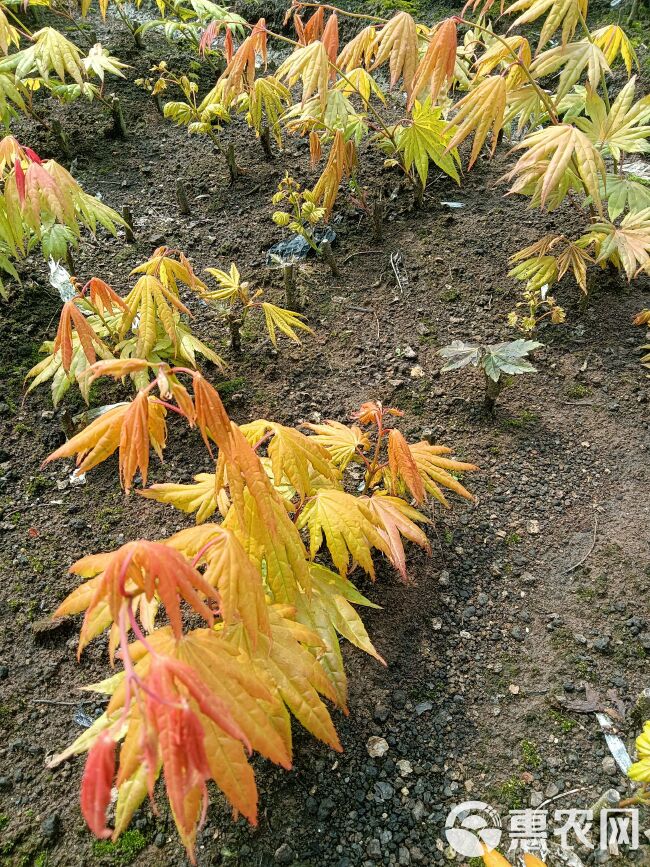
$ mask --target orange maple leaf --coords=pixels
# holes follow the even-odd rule
[[[146,484],[150,444],[161,458],[166,439],[165,408],[160,402],[141,391],[132,402],[119,405],[103,414],[47,457],[42,466],[58,458],[77,456],[77,474],[85,473],[105,460],[119,448],[121,482],[127,492],[130,490],[135,472],[140,469],[142,480]]]

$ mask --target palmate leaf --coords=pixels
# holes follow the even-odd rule
[[[511,30],[522,25],[533,22],[543,15],[548,13],[539,36],[538,45],[538,52],[550,40],[560,27],[562,27],[562,44],[565,45],[573,35],[580,21],[580,16],[586,17],[588,4],[588,0],[517,0],[505,10],[505,14],[521,13],[512,24],[509,29]]]
[[[376,607],[361,595],[350,582],[320,564],[312,563],[310,569],[312,592],[310,599],[303,595],[299,597],[296,614],[297,620],[315,633],[323,644],[310,649],[326,672],[337,694],[337,703],[347,713],[347,680],[339,644],[338,634],[345,638],[357,647],[385,664],[371,642],[361,619],[349,600],[350,596],[356,603]]]
[[[349,124],[349,120],[355,113],[350,103],[350,110],[345,105],[346,123],[343,127],[335,123],[328,123],[330,103],[337,89],[347,96],[355,94],[361,98],[366,107],[373,95],[385,104],[386,96],[374,77],[362,67],[356,67],[347,72],[345,77],[338,80],[334,86],[335,90],[331,91],[328,96],[328,105],[325,113],[324,120],[327,125],[336,128],[346,129]]]
[[[324,668],[308,648],[323,647],[319,637],[301,624],[289,619],[292,609],[276,605],[269,608],[271,638],[261,635],[256,649],[250,648],[242,627],[231,629],[225,636],[227,641],[245,652],[253,663],[256,673],[262,674],[266,687],[285,704],[300,723],[315,737],[323,741],[333,749],[341,752],[341,746],[329,713],[320,696],[324,696],[334,703],[338,703],[338,696]],[[290,728],[287,723],[285,731],[289,738],[289,752],[291,741]],[[284,717],[279,717],[278,724],[284,723]]]
[[[514,278],[527,281],[527,288],[533,291],[538,291],[560,280],[570,269],[582,291],[586,293],[586,268],[593,260],[584,247],[569,241],[562,235],[547,235],[531,245],[519,251],[511,257],[511,261],[520,263],[508,273]],[[554,251],[557,246],[563,242],[565,246],[561,252]]]
[[[574,123],[603,154],[610,154],[619,161],[622,153],[650,153],[650,125],[644,125],[650,118],[650,94],[634,103],[636,77],[632,77],[621,90],[608,111],[603,100],[595,90],[587,90],[585,102],[586,117],[576,117]]]
[[[503,126],[506,106],[507,88],[505,79],[498,74],[485,78],[455,105],[456,113],[449,124],[449,129],[452,134],[451,140],[447,146],[447,153],[455,148],[474,133],[474,139],[468,167],[470,170],[476,160],[487,137],[491,132],[491,153],[495,151],[499,134]]]
[[[342,472],[350,462],[361,452],[366,451],[370,445],[370,441],[366,433],[361,430],[356,424],[348,426],[336,421],[329,420],[322,424],[305,423],[304,426],[316,434],[313,438],[326,449],[335,465],[339,467]]]
[[[608,64],[611,66],[616,59],[620,55],[625,65],[628,76],[631,76],[633,65],[638,66],[638,58],[630,40],[622,28],[614,23],[591,32],[591,37],[594,42],[602,51]]]
[[[581,78],[586,69],[589,84],[594,91],[599,85],[603,74],[611,72],[602,50],[594,43],[584,39],[579,42],[562,45],[544,52],[536,58],[530,69],[531,75],[537,78],[544,78],[562,68],[557,87],[556,99],[561,100]]]
[[[265,440],[268,434],[272,434],[268,446],[268,455],[270,459],[274,486],[278,488],[288,482],[303,499],[314,492],[313,480],[315,476],[325,479],[330,485],[338,487],[340,483],[340,472],[333,463],[328,452],[315,437],[307,436],[295,428],[281,425],[277,423],[261,419],[246,425],[244,431],[248,441],[254,443]]]
[[[423,504],[425,497],[424,486],[408,444],[404,437],[396,427],[389,431],[388,438],[388,457],[391,480],[394,487],[400,481],[404,484],[418,504]]]
[[[433,446],[425,440],[409,446],[413,458],[423,481],[426,492],[445,506],[449,505],[441,490],[441,487],[448,488],[464,498],[473,501],[474,497],[465,487],[452,476],[450,472],[469,472],[476,471],[478,467],[472,464],[456,461],[442,456],[451,454],[452,450],[444,446]]]
[[[639,271],[650,270],[650,206],[639,212],[626,214],[619,227],[610,222],[603,222],[593,225],[584,239],[585,243],[594,242],[596,246],[596,261],[602,263],[609,260],[618,267],[624,270],[629,282]]]
[[[265,323],[269,337],[273,345],[277,347],[277,330],[296,343],[302,343],[296,331],[304,331],[313,335],[313,330],[303,322],[304,317],[300,314],[284,308],[281,308],[268,302],[261,302],[261,306],[265,317]]]
[[[258,137],[262,132],[263,126],[267,127],[279,147],[282,147],[282,128],[280,122],[280,118],[291,101],[290,91],[276,77],[268,76],[264,78],[257,78],[250,91],[248,99],[248,122],[256,130]]]
[[[430,545],[424,532],[415,523],[430,523],[429,519],[423,515],[399,497],[390,496],[381,491],[375,491],[371,497],[363,498],[368,507],[380,521],[382,526],[380,532],[388,544],[390,551],[389,558],[404,581],[407,580],[406,557],[402,541],[402,537],[418,545],[426,551],[430,552]]]
[[[120,479],[125,489],[129,492],[136,470],[140,470],[144,484],[146,484],[150,445],[161,459],[166,439],[165,408],[161,403],[140,392],[133,401],[119,405],[100,416],[80,432],[55,451],[44,461],[44,465],[56,459],[77,455],[77,474],[85,473],[105,460],[119,448],[120,452]]]
[[[457,27],[454,19],[449,18],[439,23],[432,32],[427,50],[417,67],[414,77],[408,107],[411,108],[415,99],[419,97],[428,89],[430,100],[434,105],[440,94],[446,93],[453,80],[457,51]]]
[[[517,121],[517,133],[521,134],[527,126],[536,127],[546,115],[546,110],[540,99],[537,89],[530,84],[526,84],[508,91],[504,119],[504,127],[512,122]]]
[[[441,108],[432,108],[429,98],[424,103],[415,102],[412,113],[410,126],[398,128],[396,136],[397,144],[407,171],[415,168],[423,186],[426,186],[429,170],[430,160],[460,185],[460,179],[457,167],[460,163],[457,151],[451,144],[451,134],[446,123],[442,118]]]
[[[0,119],[7,125],[11,117],[16,115],[14,106],[23,111],[25,110],[25,103],[24,98],[26,94],[22,84],[12,73],[0,73]]]
[[[338,193],[339,186],[343,177],[349,175],[355,162],[356,154],[353,141],[346,141],[344,133],[338,129],[334,135],[327,163],[314,187],[312,194],[315,203],[321,205],[325,210],[326,219],[329,219],[332,210]]]
[[[111,56],[108,50],[103,48],[100,43],[96,43],[91,48],[88,54],[81,62],[87,74],[93,72],[103,83],[105,72],[124,78],[125,76],[121,70],[125,68],[129,68],[127,64],[122,63],[115,57]]]
[[[469,365],[478,366],[481,355],[479,346],[467,344],[460,340],[454,339],[449,345],[440,349],[437,353],[446,360],[440,372],[448,372],[454,370],[461,369]]]
[[[276,73],[276,78],[280,81],[286,79],[290,88],[300,79],[302,83],[302,103],[306,102],[312,94],[317,93],[322,104],[325,104],[330,72],[329,57],[325,45],[317,40],[309,44],[298,48],[281,64]]]
[[[482,365],[486,375],[495,382],[499,380],[502,374],[511,375],[527,373],[537,371],[526,358],[528,353],[542,346],[539,342],[522,339],[493,345],[486,346]]]
[[[20,35],[16,27],[10,24],[4,11],[0,9],[0,50],[4,56],[8,54],[12,44],[18,47],[20,43]]]
[[[161,483],[137,492],[143,497],[172,505],[186,514],[196,513],[196,522],[201,524],[211,517],[217,507],[217,501],[215,487],[216,477],[214,473],[201,473],[194,475],[194,484]]]
[[[341,575],[346,575],[350,567],[350,557],[374,579],[375,575],[371,552],[374,547],[389,557],[389,547],[379,533],[380,522],[361,500],[341,490],[331,489],[320,489],[306,503],[297,523],[300,529],[308,528],[310,539],[310,554],[313,559],[320,550],[324,537],[334,565]]]
[[[143,274],[124,300],[128,311],[123,315],[119,331],[120,337],[124,337],[137,318],[137,337],[136,356],[147,359],[158,340],[158,321],[174,345],[178,345],[177,324],[177,311],[189,314],[189,310],[185,307],[175,293],[169,289],[157,278],[150,274]]]
[[[552,200],[552,194],[564,185],[568,190],[567,174],[572,173],[581,180],[585,190],[591,197],[598,210],[603,211],[600,196],[600,180],[604,181],[606,173],[602,157],[586,135],[570,124],[558,124],[530,134],[520,143],[513,150],[527,149],[526,153],[520,157],[512,170],[504,176],[504,180],[511,180],[519,175],[526,179],[528,171],[539,172],[536,182],[536,188],[542,208]],[[519,192],[516,184],[511,192]],[[539,171],[539,165],[543,165],[543,170]]]
[[[416,23],[409,13],[403,11],[398,13],[392,18],[377,32],[374,42],[369,50],[375,56],[371,71],[388,61],[392,88],[402,76],[403,81],[403,87],[409,97],[411,94],[413,81],[418,62],[418,40]]]
[[[200,558],[208,563],[204,573],[204,579],[218,590],[220,603],[220,614],[225,626],[229,627],[241,622],[246,630],[252,647],[256,646],[259,634],[270,635],[268,612],[261,574],[248,557],[246,552],[234,533],[216,524],[212,526],[213,533]]]
[[[614,222],[624,211],[638,212],[650,207],[650,185],[637,180],[630,176],[623,176],[607,174],[606,179],[606,185],[601,185],[601,198],[607,201],[607,207],[609,219]]]
[[[33,34],[33,44],[0,61],[0,71],[13,70],[18,79],[24,79],[36,72],[47,82],[52,71],[63,83],[68,75],[79,85],[83,85],[85,70],[80,52],[76,45],[67,39],[58,31],[50,27],[44,27]]]
[[[273,601],[293,606],[299,593],[303,590],[309,591],[310,582],[305,549],[299,532],[288,516],[285,504],[278,494],[273,502],[267,505],[265,511],[270,509],[274,524],[262,523],[266,518],[256,501],[247,490],[244,495],[244,515],[241,519],[234,508],[230,508],[222,525],[233,531],[258,569],[264,572],[266,583]],[[267,477],[266,481],[272,491],[273,487]]]
[[[376,46],[377,30],[372,24],[359,31],[342,49],[336,61],[336,66],[340,69],[347,73],[357,68],[361,67],[367,69],[370,67]]]

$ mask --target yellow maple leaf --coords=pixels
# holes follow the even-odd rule
[[[346,425],[333,420],[329,420],[322,424],[305,423],[303,426],[313,431],[316,435],[314,439],[327,450],[336,466],[343,471],[354,458],[369,448],[370,442],[368,435],[356,425]]]
[[[456,104],[456,113],[448,126],[453,133],[452,139],[447,145],[447,152],[451,151],[473,133],[474,139],[468,167],[471,168],[490,132],[492,137],[491,152],[495,151],[499,133],[503,127],[506,105],[507,89],[505,79],[499,75],[487,77]]]
[[[143,497],[172,505],[184,513],[189,514],[196,512],[196,521],[200,524],[207,520],[215,511],[217,507],[215,484],[216,477],[214,473],[200,473],[194,476],[194,484],[165,483],[155,484],[149,488],[137,491]]]
[[[537,185],[541,207],[545,206],[551,195],[565,184],[567,173],[572,173],[580,179],[587,194],[591,196],[598,210],[602,211],[599,181],[604,183],[606,172],[602,157],[587,136],[571,124],[558,124],[529,134],[522,142],[515,146],[514,150],[526,149],[526,153],[520,157],[513,169],[503,177],[508,181],[519,175],[526,175],[528,171],[538,172]]]
[[[321,41],[317,40],[307,45],[297,48],[289,57],[285,59],[276,72],[276,78],[280,81],[286,79],[290,88],[300,79],[302,83],[302,103],[306,102],[312,94],[317,93],[323,106],[326,100],[330,70],[330,62],[326,47]]]
[[[418,62],[418,40],[416,23],[409,13],[401,11],[388,21],[375,36],[374,42],[369,50],[374,54],[374,61],[371,70],[377,68],[388,60],[391,79],[391,87],[394,87],[401,75],[403,81],[404,89],[409,97],[411,94],[413,81]]]
[[[374,579],[375,575],[371,552],[374,547],[389,557],[389,547],[379,532],[380,522],[363,501],[341,490],[331,489],[320,489],[306,504],[298,519],[298,527],[308,529],[310,537],[310,552],[313,559],[323,544],[324,537],[334,565],[342,575],[346,575],[350,566],[350,557]]]

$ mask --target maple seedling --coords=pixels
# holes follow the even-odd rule
[[[96,361],[97,356],[105,360],[120,359],[141,360],[152,363],[171,362],[197,368],[196,355],[201,355],[223,370],[225,363],[210,347],[194,335],[183,316],[190,317],[190,312],[180,299],[179,283],[201,296],[207,289],[206,284],[196,276],[189,261],[182,252],[162,246],[154,251],[151,258],[131,271],[138,278],[132,290],[123,298],[101,279],[93,277],[83,286],[73,277],[68,285],[72,297],[64,304],[55,341],[46,341],[41,348],[47,356],[27,373],[27,378],[33,380],[28,389],[28,393],[41,384],[51,380],[52,397],[55,407],[72,384],[77,383],[84,399],[88,400],[88,380],[84,375],[88,367]],[[149,382],[149,367],[136,365],[129,373],[137,389]]]
[[[206,290],[202,294],[204,298],[217,303],[224,309],[231,337],[231,348],[235,354],[241,353],[241,330],[247,318],[252,312],[259,311],[263,314],[266,329],[273,346],[277,348],[277,333],[279,332],[295,342],[300,343],[299,331],[312,333],[310,328],[303,321],[304,317],[292,309],[286,309],[262,300],[263,290],[259,289],[251,294],[249,282],[242,280],[237,266],[232,262],[229,272],[213,268],[205,269],[217,281],[219,288],[213,291]]]
[[[108,629],[110,659],[122,665],[111,679],[89,687],[111,696],[105,712],[73,744],[50,761],[51,768],[77,753],[88,752],[81,790],[81,811],[97,837],[118,839],[147,795],[153,800],[155,780],[162,774],[176,826],[193,864],[196,833],[207,809],[206,780],[214,779],[234,808],[254,825],[257,820],[257,788],[248,759],[253,750],[288,769],[292,765],[290,711],[307,730],[337,751],[341,746],[325,700],[347,712],[347,684],[338,635],[381,661],[354,606],[372,606],[347,576],[358,567],[374,579],[373,551],[386,556],[405,580],[407,573],[403,538],[429,549],[421,524],[429,521],[406,498],[422,505],[429,496],[446,505],[444,487],[471,501],[472,496],[452,474],[477,468],[445,457],[451,450],[424,442],[409,445],[390,421],[401,414],[378,403],[363,404],[350,427],[334,421],[308,427],[312,435],[263,419],[239,427],[230,420],[216,391],[198,372],[132,358],[97,361],[85,374],[90,380],[106,375],[119,378],[145,368],[155,377],[134,399],[100,416],[46,460],[77,455],[78,472],[89,471],[119,449],[120,480],[128,492],[138,471],[146,485],[151,446],[161,455],[166,439],[165,417],[170,409],[198,430],[214,463],[212,473],[199,474],[193,485],[161,484],[142,491],[143,495],[197,515],[198,524],[163,540],[135,540],[109,552],[86,556],[70,567],[83,581],[56,610],[55,617],[84,613],[78,653]],[[342,473],[356,464],[365,470],[364,494],[356,497],[345,490]],[[117,789],[113,828],[108,828],[107,811],[114,785]],[[207,522],[218,513],[222,522]]]
[[[19,276],[13,261],[23,259],[38,244],[45,258],[65,258],[69,246],[76,246],[81,236],[81,226],[95,234],[99,225],[115,236],[118,226],[123,225],[123,219],[112,209],[99,200],[85,192],[66,169],[54,160],[42,160],[31,148],[21,145],[14,136],[9,135],[0,140],[0,178],[2,185],[0,196],[0,268],[19,282]],[[0,280],[0,296],[7,298],[7,294]]]
[[[470,365],[477,367],[483,372],[485,380],[485,406],[490,415],[494,413],[497,400],[502,390],[510,384],[513,376],[526,373],[533,373],[537,371],[527,359],[528,354],[544,344],[534,341],[518,339],[514,341],[492,345],[472,345],[456,339],[449,345],[439,350],[438,354],[447,360],[440,372],[447,372],[464,368]]]

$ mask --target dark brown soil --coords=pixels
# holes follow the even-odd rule
[[[305,313],[317,333],[297,349],[285,342],[277,353],[254,327],[226,379],[213,370],[237,422],[263,416],[288,423],[323,417],[343,420],[364,400],[376,398],[405,410],[402,429],[413,438],[428,433],[482,467],[468,482],[479,504],[435,513],[431,558],[412,550],[410,586],[404,586],[382,565],[377,584],[362,589],[383,608],[364,617],[387,668],[347,648],[351,716],[336,719],[345,752],[337,757],[295,728],[295,769],[287,774],[257,760],[262,809],[258,830],[233,822],[216,792],[198,847],[199,864],[257,865],[279,863],[318,867],[372,864],[445,864],[444,819],[451,806],[468,799],[486,800],[502,812],[529,805],[538,794],[581,789],[559,806],[587,807],[609,786],[628,792],[626,778],[602,765],[609,754],[594,713],[576,714],[561,705],[584,697],[585,683],[625,706],[620,731],[630,749],[640,724],[631,711],[647,680],[650,631],[647,597],[650,577],[648,380],[635,349],[644,337],[631,318],[650,302],[648,277],[629,286],[605,272],[596,275],[588,298],[581,301],[571,284],[561,289],[568,324],[539,331],[538,374],[521,377],[503,395],[494,420],[483,415],[481,378],[474,371],[442,376],[436,350],[454,338],[492,342],[511,337],[505,319],[517,296],[508,274],[507,256],[543,233],[573,225],[574,213],[539,217],[495,183],[510,162],[503,149],[494,161],[480,161],[459,190],[446,178],[432,178],[423,210],[412,210],[412,194],[369,153],[360,182],[385,193],[390,212],[382,245],[372,241],[369,221],[341,196],[335,222],[341,277],[333,280],[324,262],[310,260],[300,271]],[[2,626],[0,633],[0,860],[8,865],[185,864],[162,795],[158,817],[145,805],[124,845],[94,844],[81,819],[77,801],[82,760],[48,771],[44,760],[81,733],[79,710],[92,717],[102,708],[77,690],[107,673],[106,645],[96,641],[77,664],[74,622],[49,630],[42,623],[76,582],[66,569],[78,557],[141,536],[156,538],[186,523],[178,513],[119,491],[114,460],[89,473],[85,487],[66,484],[71,466],[58,463],[39,470],[42,459],[63,440],[59,412],[52,413],[47,387],[22,401],[21,384],[59,312],[42,261],[35,257],[23,270],[25,282],[0,309],[0,348],[4,402],[0,404],[0,590]],[[208,142],[172,127],[131,81],[172,50],[155,39],[137,54],[115,24],[97,29],[103,42],[134,68],[119,87],[130,135],[124,142],[104,135],[109,122],[97,108],[55,108],[74,145],[73,173],[87,189],[117,209],[128,203],[135,217],[136,244],[106,237],[86,242],[74,259],[80,279],[98,275],[123,292],[131,285],[127,273],[163,241],[188,253],[197,270],[236,262],[245,278],[265,283],[273,299],[282,302],[280,275],[264,267],[265,250],[282,236],[270,219],[272,194],[286,169],[299,179],[311,178],[306,142],[296,138],[270,163],[250,134],[237,123],[228,132],[246,174],[234,185]],[[154,467],[152,481],[185,481],[207,465],[197,437],[173,422],[165,463]],[[197,334],[228,356],[225,329],[213,312],[189,298]],[[20,139],[69,166],[48,136],[25,124],[17,130]],[[183,177],[193,207],[190,217],[178,214],[174,184]],[[365,744],[371,735],[385,736],[391,749],[382,759],[369,758]],[[409,282],[400,292],[388,259],[399,251]],[[113,401],[120,389],[96,389],[94,405]],[[82,404],[72,393],[63,404],[74,413]],[[641,863],[641,851],[610,863]],[[462,201],[462,210],[442,206],[444,200]],[[424,377],[411,378],[414,365],[423,367]]]

